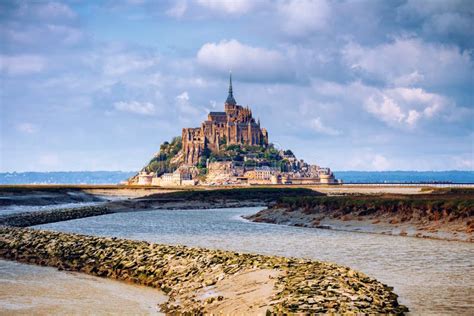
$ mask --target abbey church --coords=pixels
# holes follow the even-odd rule
[[[160,146],[160,150],[140,172],[129,180],[130,184],[163,186],[230,185],[331,184],[339,183],[329,168],[323,168],[317,165],[311,165],[302,160],[297,159],[291,150],[278,149],[270,143],[267,130],[260,127],[260,120],[255,120],[249,107],[238,105],[233,95],[232,76],[230,76],[228,93],[223,112],[210,112],[206,120],[202,122],[200,127],[182,129],[182,137],[176,137],[170,142],[165,142]]]
[[[230,75],[228,96],[224,106],[224,112],[210,112],[206,121],[201,124],[201,127],[195,128],[183,128],[182,133],[182,140],[184,159],[185,164],[194,165],[199,162],[201,156],[206,149],[217,153],[222,145],[231,145],[235,144],[257,146],[268,146],[268,134],[266,129],[260,127],[260,121],[256,122],[252,115],[252,111],[248,108],[237,104],[233,96],[232,83],[232,77]]]

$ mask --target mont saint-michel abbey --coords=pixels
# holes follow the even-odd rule
[[[270,143],[267,130],[260,125],[260,120],[253,117],[251,108],[237,104],[233,94],[232,75],[229,79],[228,95],[222,112],[210,112],[200,127],[192,128],[182,128],[182,137],[176,137],[170,142],[165,142],[161,145],[159,150],[145,167],[135,176],[130,179],[129,183],[141,185],[173,186],[196,185],[250,185],[293,184],[333,184],[338,183],[330,169],[310,164],[301,159],[297,159],[291,150],[283,150]]]
[[[238,105],[233,95],[232,78],[230,74],[228,95],[224,107],[224,112],[210,112],[207,119],[197,128],[183,128],[182,132],[182,136],[184,160],[186,164],[193,165],[197,163],[206,149],[208,149],[213,152],[219,152],[221,144],[230,145],[235,144],[257,146],[268,146],[268,134],[266,128],[261,128],[259,119],[257,122],[252,116],[251,108]]]

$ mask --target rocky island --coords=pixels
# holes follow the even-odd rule
[[[142,170],[128,181],[129,184],[142,185],[153,185],[167,187],[173,186],[218,185],[321,184],[334,184],[338,183],[330,169],[308,164],[303,160],[298,160],[291,150],[278,149],[269,140],[269,135],[267,130],[261,126],[260,119],[254,119],[251,108],[238,105],[233,95],[232,78],[230,75],[228,96],[225,102],[223,112],[210,112],[206,120],[198,128],[183,128],[182,135],[162,144],[159,151]]]

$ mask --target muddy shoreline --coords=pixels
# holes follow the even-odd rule
[[[362,219],[350,220],[341,220],[329,218],[321,218],[319,217],[312,222],[313,218],[303,214],[294,213],[296,217],[278,214],[277,212],[281,211],[285,212],[285,210],[277,210],[271,209],[271,215],[265,213],[266,209],[256,214],[259,215],[245,216],[241,218],[257,223],[261,223],[317,229],[324,229],[338,231],[368,234],[384,235],[438,240],[460,242],[474,243],[474,238],[471,233],[440,231],[436,229],[432,230],[426,230],[420,229],[413,225],[408,224],[400,225],[394,225],[386,222],[382,223],[378,220],[366,220]]]
[[[392,235],[469,242],[474,242],[474,191],[455,191],[441,194],[428,194],[413,196],[402,195],[362,196],[344,196],[296,198],[283,198],[278,202],[259,212],[245,218],[251,221],[293,226],[323,229],[331,229],[343,231]]]

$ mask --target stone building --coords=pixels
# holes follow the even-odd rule
[[[264,146],[268,146],[268,134],[266,129],[260,127],[260,122],[253,119],[251,109],[237,104],[233,96],[232,83],[232,78],[230,75],[228,96],[224,106],[224,112],[210,112],[206,121],[201,124],[201,127],[195,128],[183,128],[182,135],[184,159],[185,164],[194,165],[198,163],[206,148],[212,152],[218,152],[221,145],[229,145],[236,144],[243,145]]]
[[[278,173],[277,169],[266,166],[262,166],[264,167],[258,167],[253,169],[246,172],[245,172],[244,176],[252,180],[270,180],[272,176]]]
[[[178,170],[174,171],[176,172],[170,173],[165,173],[159,177],[154,177],[152,181],[152,185],[163,186],[163,187],[172,186],[191,186],[196,184],[196,181],[192,179],[192,175],[189,173],[185,173],[181,172]]]
[[[138,174],[138,179],[137,184],[140,185],[152,185],[153,173],[148,173],[144,171],[143,171]]]

